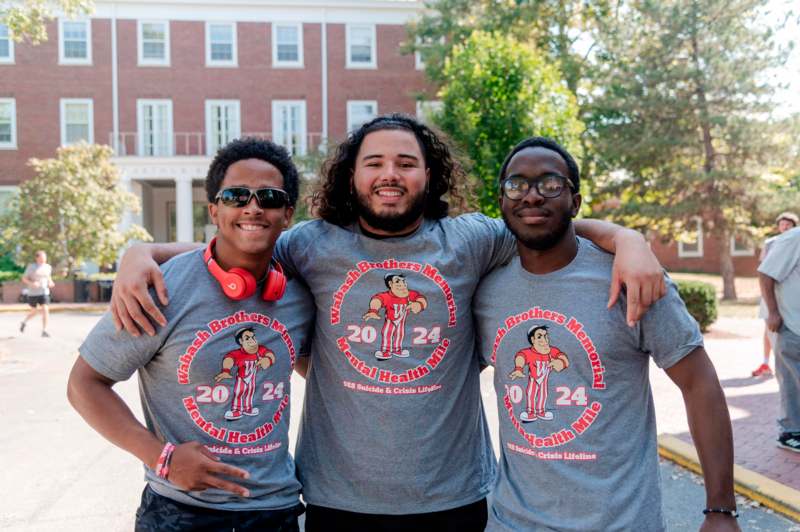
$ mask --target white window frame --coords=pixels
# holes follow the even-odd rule
[[[376,24],[346,24],[346,68],[351,69],[377,69],[377,39]],[[351,62],[351,31],[357,28],[367,28],[371,29],[371,60],[369,63],[365,62]]]
[[[285,143],[281,142],[277,138],[277,133],[280,128],[278,121],[280,107],[286,105],[299,105],[301,110],[301,121],[302,131],[300,135],[300,144],[297,150],[297,155],[305,155],[307,152],[307,109],[305,100],[272,100],[271,108],[272,114],[272,141],[286,147]],[[287,147],[290,152],[292,151]]]
[[[439,100],[416,100],[416,118],[423,123],[427,123],[425,117],[426,113],[431,110],[435,112],[439,111],[443,109],[444,105],[443,101]],[[427,107],[429,111],[425,111]]]
[[[9,55],[6,57],[0,56],[0,64],[15,64],[15,55],[14,40],[10,36],[10,31],[6,26],[7,34],[7,38],[9,45]],[[0,26],[4,26],[1,23]]]
[[[59,46],[59,64],[64,65],[92,65],[92,46],[91,19],[67,19],[59,18],[58,25],[59,36],[58,40]],[[84,23],[86,28],[86,43],[87,53],[85,58],[69,58],[65,57],[64,27],[64,23]]]
[[[173,103],[171,99],[137,99],[137,155],[142,156],[149,157],[170,156],[174,155],[174,140],[173,117]],[[143,109],[145,105],[161,104],[167,103],[167,144],[166,155],[148,155],[144,154],[144,122]]]
[[[237,117],[237,125],[231,133],[231,137],[229,141],[241,137],[241,106],[239,100],[224,100],[214,99],[205,101],[205,107],[206,139],[206,147],[207,155],[214,156],[216,152],[221,146],[212,146],[211,140],[213,136],[212,132],[213,128],[212,113],[212,107],[218,105],[230,105],[235,108]]]
[[[353,125],[354,112],[353,107],[360,105],[373,105],[375,112],[372,118],[378,116],[378,102],[375,100],[347,100],[347,132],[349,133],[355,129]]]
[[[678,243],[678,254],[679,258],[698,258],[703,257],[703,234],[702,219],[694,216],[693,221],[695,225],[695,229],[697,241],[697,250],[684,250],[684,243],[680,241]]]
[[[3,195],[9,195],[9,200],[19,193],[19,187],[15,185],[0,185],[0,199]],[[5,210],[4,207],[6,202],[3,202],[1,198],[0,201],[0,215],[4,214]]]
[[[137,66],[146,66],[169,67],[171,63],[170,28],[170,20],[152,20],[146,19],[144,20],[137,20]],[[164,36],[165,43],[164,52],[164,59],[143,58],[143,24],[161,24],[165,27]]]
[[[60,119],[61,145],[64,146],[71,145],[67,143],[66,106],[70,104],[84,104],[88,106],[88,138],[84,140],[90,144],[94,144],[94,127],[93,104],[93,99],[88,98],[62,98],[60,101]]]
[[[205,26],[206,56],[206,67],[238,67],[238,45],[237,26],[236,22],[212,22],[208,21]],[[231,42],[232,48],[231,60],[216,60],[212,59],[211,34],[211,26],[229,26],[231,29],[232,40]]]
[[[748,248],[744,249],[736,249],[736,239],[735,235],[730,237],[730,250],[731,256],[735,257],[748,256],[755,256],[755,247],[751,241]]]
[[[17,129],[16,102],[14,98],[0,98],[0,104],[11,104],[11,120],[10,124],[11,134],[11,138],[10,142],[0,142],[0,150],[15,150],[18,148]]]
[[[272,34],[272,62],[273,68],[304,68],[304,55],[303,50],[304,46],[303,27],[303,23],[293,23],[273,22],[271,30]],[[281,61],[278,57],[278,53],[277,28],[280,26],[287,27],[291,26],[297,28],[298,42],[298,61]]]

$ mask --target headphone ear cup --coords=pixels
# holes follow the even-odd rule
[[[250,272],[241,268],[231,268],[227,273],[225,281],[223,284],[223,290],[229,298],[236,300],[246,299],[254,294],[256,290],[257,282]]]
[[[262,297],[265,301],[277,301],[284,295],[287,282],[286,276],[282,273],[281,269],[271,268],[267,276]]]

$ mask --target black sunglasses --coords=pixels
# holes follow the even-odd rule
[[[574,186],[566,177],[556,174],[546,174],[536,179],[530,179],[517,175],[510,176],[503,181],[501,185],[503,193],[508,199],[515,200],[520,200],[526,196],[531,188],[534,188],[541,197],[546,198],[554,198],[560,196],[564,189],[567,188],[574,191]]]
[[[249,204],[253,196],[255,196],[259,207],[263,209],[274,209],[283,207],[289,205],[289,197],[287,192],[278,188],[262,188],[253,190],[246,187],[231,187],[220,190],[215,197],[215,202],[221,201],[225,206],[238,208],[242,208]]]

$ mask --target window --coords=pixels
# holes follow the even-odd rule
[[[272,27],[272,49],[273,67],[303,67],[303,41],[302,24],[298,24],[274,23]]]
[[[306,133],[306,102],[301,100],[291,101],[282,101],[276,100],[272,102],[272,115],[273,141],[287,148],[291,155],[305,155],[307,150]]]
[[[16,186],[0,185],[0,216],[6,213],[11,202],[11,201],[18,193],[19,188]]]
[[[81,21],[59,19],[59,60],[60,64],[81,64],[88,65],[92,63],[91,44],[91,26],[90,21],[86,20]]]
[[[206,66],[237,66],[237,36],[235,23],[206,23]]]
[[[141,66],[170,66],[170,45],[169,22],[161,21],[138,21],[138,64]]]
[[[89,143],[94,143],[93,118],[93,101],[90,99],[61,99],[60,104],[61,128],[61,143],[63,146],[74,144],[83,140]]]
[[[139,156],[169,156],[173,154],[172,100],[137,100],[138,152]]]
[[[206,100],[206,126],[207,154],[212,157],[220,147],[241,136],[240,125],[240,102],[237,100]]]
[[[376,31],[374,25],[347,25],[346,36],[346,44],[347,48],[346,63],[346,68],[376,68]]]
[[[14,41],[10,38],[10,34],[7,26],[0,23],[0,64],[5,63],[14,63]]]
[[[702,222],[700,218],[694,218],[688,227],[690,233],[686,235],[685,241],[678,241],[678,254],[680,258],[684,258],[703,257],[703,233]]]
[[[730,242],[730,250],[732,256],[755,256],[755,249],[751,240],[745,236],[736,234],[737,235],[732,236]]]
[[[192,202],[193,232],[193,242],[207,242],[211,240],[208,238],[208,225],[215,229],[217,228],[212,224],[208,210],[208,201]],[[177,242],[176,203],[173,201],[166,202],[168,226],[167,231],[167,242]]]
[[[15,100],[11,98],[0,98],[0,149],[17,149],[16,123],[16,109]]]
[[[442,101],[436,100],[426,101],[418,100],[416,103],[416,115],[419,120],[426,124],[432,124],[432,116],[442,111],[444,106]]]
[[[377,101],[347,101],[347,122],[348,132],[354,131],[364,124],[377,116]]]

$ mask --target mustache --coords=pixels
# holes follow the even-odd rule
[[[525,206],[521,205],[512,209],[512,214],[516,216],[520,216],[523,211],[528,211],[525,215],[542,216],[552,216],[553,212],[549,209],[542,207],[537,207]]]

